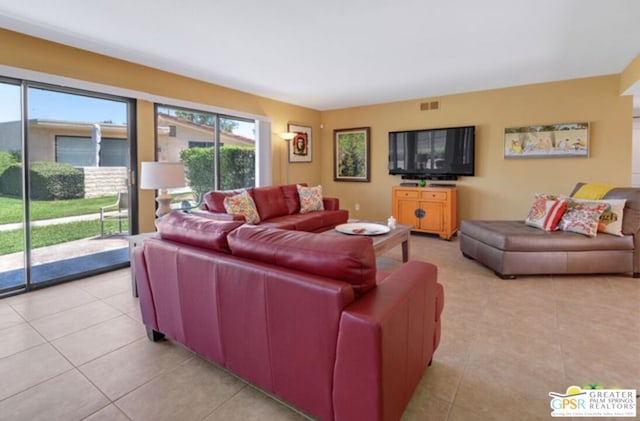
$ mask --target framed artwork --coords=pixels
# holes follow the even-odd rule
[[[539,125],[509,128],[504,129],[504,158],[540,158],[563,157],[589,157],[588,123],[583,121],[578,123],[566,123],[546,125]]]
[[[288,131],[295,134],[292,140],[288,144],[288,154],[290,163],[307,162],[312,162],[312,144],[311,127],[301,126],[302,125],[288,124]]]
[[[363,128],[341,129],[334,130],[334,181],[370,182],[370,127],[361,127]]]

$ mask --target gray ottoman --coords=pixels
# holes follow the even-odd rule
[[[459,231],[460,249],[464,256],[477,261],[490,268],[503,279],[514,279],[516,275],[614,273],[634,273],[634,239],[632,235],[626,235],[622,237],[601,233],[592,238],[579,234],[561,231],[549,232],[525,225],[522,221],[463,220]]]

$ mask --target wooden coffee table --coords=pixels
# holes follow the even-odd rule
[[[409,256],[409,240],[412,227],[408,225],[397,224],[395,229],[392,229],[388,234],[374,235],[369,237],[373,240],[374,251],[376,256],[380,256],[389,250],[399,245],[402,245],[402,261],[407,263]],[[334,230],[325,231],[324,234],[344,236],[348,236],[349,234],[340,233],[334,229]]]

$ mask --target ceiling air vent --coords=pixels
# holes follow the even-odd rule
[[[420,103],[420,109],[421,111],[432,110],[438,110],[439,108],[439,101],[432,101],[430,102],[426,102]]]

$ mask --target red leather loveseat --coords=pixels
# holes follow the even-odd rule
[[[135,270],[143,321],[151,339],[156,340],[165,335],[314,417],[323,420],[399,420],[440,340],[440,317],[443,307],[443,288],[437,281],[437,267],[428,263],[409,261],[391,273],[377,272],[372,243],[370,237],[344,236],[337,242],[335,236],[246,225],[236,221],[218,221],[174,211],[158,223],[160,238],[149,239],[134,250]]]
[[[324,210],[305,213],[300,213],[300,201],[296,184],[288,184],[247,188],[246,190],[253,200],[260,218],[260,226],[310,232],[321,232],[331,229],[340,224],[346,223],[348,219],[348,211],[339,208],[339,198],[323,197],[323,204]],[[234,220],[245,221],[245,216],[227,213],[224,204],[224,198],[240,193],[243,190],[229,190],[227,191],[210,191],[203,196],[203,212],[209,217],[221,220]],[[306,187],[306,183],[301,185]]]

